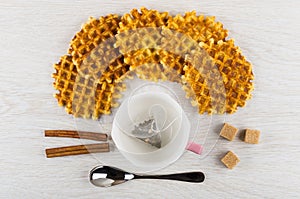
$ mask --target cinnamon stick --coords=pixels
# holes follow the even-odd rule
[[[95,144],[79,145],[63,147],[53,148],[45,149],[47,158],[60,157],[65,156],[76,155],[92,153],[109,152],[109,144],[107,143],[102,143],[98,144]]]
[[[44,133],[45,133],[45,137],[62,137],[71,138],[86,139],[98,141],[107,141],[107,134],[90,132],[81,131],[67,130],[45,130]]]

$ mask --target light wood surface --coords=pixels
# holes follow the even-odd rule
[[[98,1],[94,0],[80,1],[72,1],[1,0],[0,5],[0,134],[0,198],[142,198],[299,198],[300,172],[300,77],[300,65],[299,14],[300,2],[291,0],[281,1],[277,0],[233,1],[218,0],[214,1],[139,1]],[[46,159],[44,152],[45,147],[51,147],[81,144],[81,141],[71,139],[43,138],[43,129],[74,129],[74,119],[60,107],[52,96],[54,92],[51,75],[53,71],[52,64],[57,62],[60,56],[66,53],[69,41],[89,16],[97,17],[111,13],[123,14],[133,8],[138,8],[142,6],[168,12],[174,14],[192,10],[209,15],[215,15],[224,25],[253,65],[255,74],[255,92],[245,108],[241,109],[235,114],[226,116],[226,121],[241,129],[248,127],[260,129],[262,133],[260,145],[245,144],[236,138],[233,142],[220,139],[210,154],[203,159],[191,153],[184,159],[156,173],[165,173],[182,171],[201,170],[206,173],[207,178],[204,184],[191,184],[172,181],[138,180],[105,189],[92,186],[88,181],[88,173],[91,168],[99,164],[99,160],[91,155]],[[218,159],[229,150],[233,150],[242,160],[234,170],[227,170]]]

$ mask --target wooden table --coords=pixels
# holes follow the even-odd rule
[[[92,0],[69,3],[67,1],[3,0],[0,3],[0,111],[1,115],[0,126],[0,198],[142,198],[280,198],[299,198],[300,172],[300,124],[300,65],[299,14],[300,2],[291,0],[283,1],[258,0],[254,1],[191,1],[134,1],[130,2],[120,1],[100,1]],[[165,11],[174,14],[192,10],[209,15],[215,15],[222,22],[248,59],[252,62],[255,75],[255,88],[252,99],[248,102],[246,107],[241,109],[235,114],[226,116],[226,121],[241,129],[248,127],[262,130],[261,143],[257,145],[248,145],[237,139],[232,142],[220,139],[210,154],[204,160],[193,154],[188,157],[187,161],[180,161],[156,173],[166,173],[180,171],[201,170],[206,173],[207,178],[204,184],[192,184],[170,181],[140,180],[105,189],[92,186],[88,181],[88,171],[100,162],[91,155],[46,159],[44,153],[45,147],[80,144],[79,140],[44,139],[42,130],[58,128],[74,129],[74,119],[63,110],[52,96],[54,92],[51,75],[54,71],[52,66],[67,50],[69,41],[89,16],[97,17],[111,13],[123,14],[133,8],[138,8],[142,6]],[[238,154],[241,160],[240,164],[233,170],[226,169],[218,159],[228,150],[232,150]]]

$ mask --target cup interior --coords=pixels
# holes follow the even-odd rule
[[[146,93],[138,94],[127,99],[122,103],[117,112],[113,122],[112,137],[116,146],[126,159],[138,166],[158,165],[157,166],[167,165],[176,160],[181,156],[185,149],[189,136],[190,124],[184,112],[178,103],[173,98],[166,94],[162,93]],[[156,148],[142,141],[131,135],[131,132],[135,125],[146,120],[149,115],[149,107],[152,107],[157,104],[163,107],[166,112],[166,121],[161,122],[166,123],[165,127],[161,133],[161,138],[162,144],[161,148]],[[157,109],[158,113],[162,109]]]

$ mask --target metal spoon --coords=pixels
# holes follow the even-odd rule
[[[205,175],[201,172],[193,172],[181,173],[165,175],[138,175],[131,173],[129,173],[120,169],[112,167],[106,166],[98,166],[96,167],[90,171],[90,181],[93,185],[101,187],[107,187],[123,183],[129,180],[136,179],[154,179],[175,180],[195,183],[200,183],[204,181],[205,177]]]

